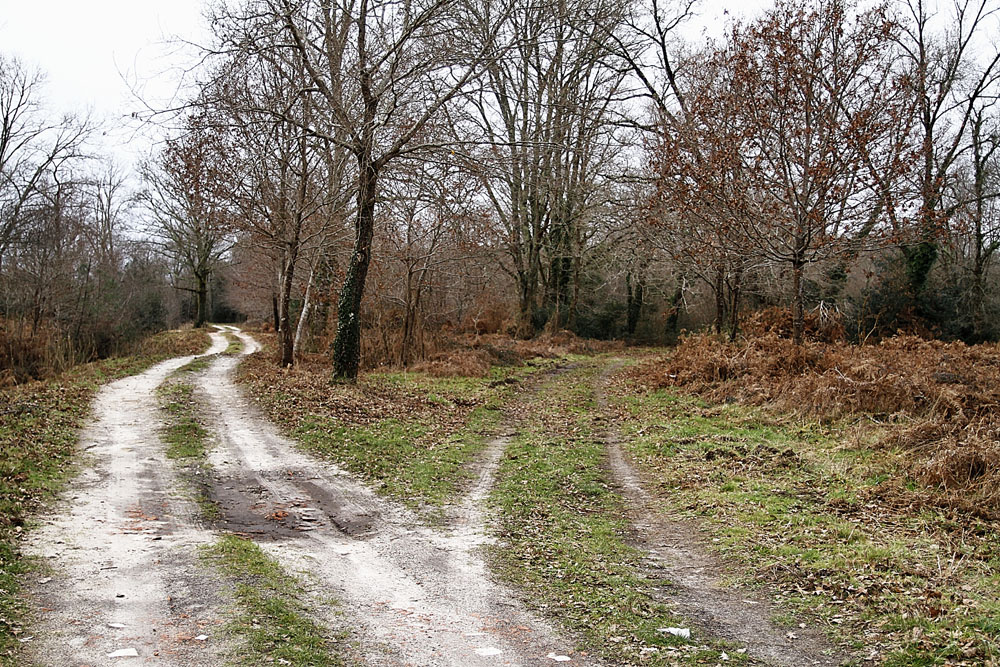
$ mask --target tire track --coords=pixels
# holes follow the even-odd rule
[[[51,571],[28,588],[35,622],[30,631],[35,637],[26,643],[29,658],[40,665],[112,665],[121,661],[108,655],[123,649],[135,649],[136,655],[128,664],[190,667],[218,665],[226,643],[216,630],[220,622],[216,578],[199,565],[195,549],[215,540],[212,534],[198,526],[198,509],[176,494],[177,482],[159,437],[160,417],[155,389],[174,371],[197,357],[218,353],[227,347],[223,335],[212,333],[212,346],[205,354],[175,358],[161,363],[141,374],[113,382],[101,389],[94,403],[92,420],[80,435],[86,466],[70,487],[55,511],[40,518],[41,526],[28,535],[24,552],[45,562]]]
[[[525,611],[510,593],[490,580],[478,548],[483,539],[481,502],[491,483],[491,465],[486,465],[479,484],[462,507],[468,508],[465,522],[453,531],[439,532],[422,526],[412,511],[379,497],[344,471],[301,453],[252,407],[231,380],[238,358],[220,358],[203,374],[199,394],[217,419],[214,427],[220,443],[210,459],[219,477],[216,484],[233,497],[243,497],[242,508],[223,507],[224,512],[249,513],[280,518],[285,528],[270,535],[253,536],[289,571],[305,571],[320,586],[331,589],[341,602],[340,609],[361,629],[368,663],[374,665],[444,665],[553,664],[549,655],[572,656],[572,664],[592,664],[542,620]],[[257,349],[255,340],[239,331],[246,355]],[[499,461],[503,443],[493,443],[486,459]]]
[[[657,509],[656,497],[650,494],[639,470],[630,463],[621,446],[620,436],[610,420],[604,434],[612,476],[630,507],[633,525],[657,577],[669,579],[671,585],[665,595],[665,601],[676,606],[681,614],[693,620],[701,631],[713,636],[737,642],[746,648],[749,656],[777,667],[837,667],[845,661],[820,631],[795,629],[796,640],[789,638],[787,631],[776,627],[770,620],[775,612],[769,602],[757,599],[749,593],[724,586],[721,582],[722,569],[718,560],[701,547],[692,522],[679,521]],[[609,379],[622,366],[621,362],[607,367],[594,390],[600,412],[610,416],[606,390]]]

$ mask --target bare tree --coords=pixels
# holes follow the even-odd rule
[[[952,16],[944,17],[944,27],[936,29],[937,17],[930,3],[924,0],[906,0],[905,17],[899,43],[908,62],[908,83],[915,108],[917,141],[920,159],[914,186],[919,208],[912,238],[905,239],[903,248],[911,298],[916,299],[922,292],[938,255],[938,247],[951,218],[960,207],[948,194],[964,155],[972,151],[971,126],[983,101],[997,98],[1000,81],[1000,53],[995,49],[984,54],[979,47],[985,32],[1000,10],[992,0],[955,0]]]
[[[964,166],[956,175],[953,191],[955,199],[960,205],[950,226],[959,264],[968,274],[959,278],[962,288],[963,310],[967,315],[968,338],[977,341],[986,340],[996,330],[988,314],[988,275],[1000,244],[1000,121],[990,102],[978,105],[972,116],[970,124],[971,155]]]
[[[735,27],[726,47],[711,54],[704,68],[715,77],[689,98],[684,123],[666,127],[660,164],[670,166],[665,187],[681,219],[697,219],[704,230],[694,247],[713,248],[717,273],[716,300],[721,301],[722,271],[731,271],[736,291],[746,264],[745,247],[750,243],[760,258],[787,267],[791,280],[794,338],[801,341],[804,321],[804,270],[807,265],[857,249],[855,243],[873,233],[889,209],[882,186],[903,168],[893,137],[897,124],[898,87],[894,79],[892,41],[894,26],[884,7],[861,11],[846,2],[832,1],[805,6],[781,2],[752,25]]]
[[[41,190],[51,172],[62,164],[81,155],[82,143],[90,131],[88,124],[69,116],[53,122],[41,105],[42,74],[23,65],[19,60],[0,54],[0,271],[2,271],[4,255],[16,238],[23,221],[26,209],[43,194]]]
[[[225,158],[223,144],[212,127],[206,124],[204,116],[195,113],[186,119],[186,133],[167,142],[156,160],[145,163],[142,174],[145,188],[139,196],[151,216],[153,232],[160,238],[163,251],[177,266],[174,287],[194,294],[196,299],[196,327],[202,327],[209,319],[209,289],[210,279],[219,262],[231,246],[232,215],[226,199],[219,191]]]
[[[294,363],[296,333],[292,323],[291,303],[298,267],[305,248],[316,247],[319,240],[331,237],[330,226],[343,220],[349,197],[347,153],[342,147],[305,129],[317,125],[313,97],[299,93],[305,79],[301,61],[287,57],[294,53],[285,48],[263,48],[266,33],[255,40],[263,58],[232,57],[221,63],[202,91],[196,103],[206,108],[219,133],[225,136],[228,157],[224,173],[220,173],[219,191],[239,212],[233,223],[275,263],[275,324],[280,336],[280,362],[283,367]],[[217,26],[219,43],[245,45],[250,37],[242,28],[224,24]]]
[[[358,372],[361,349],[361,305],[371,258],[375,213],[380,197],[380,178],[395,160],[429,149],[422,132],[443,107],[476,77],[486,53],[486,46],[471,44],[464,33],[456,29],[466,4],[453,0],[425,0],[403,3],[380,0],[338,3],[331,0],[253,0],[225,19],[245,24],[250,32],[280,34],[288,57],[304,74],[299,93],[313,98],[313,118],[287,118],[312,135],[346,150],[356,163],[355,243],[339,298],[337,333],[333,349],[334,378],[353,381]],[[255,54],[257,43],[245,45]]]
[[[617,148],[611,118],[620,100],[621,70],[605,66],[605,36],[621,25],[625,5],[615,0],[576,0],[521,5],[509,16],[499,39],[494,40],[482,87],[469,91],[467,114],[455,113],[456,123],[466,127],[465,143],[474,145],[467,155],[470,172],[479,177],[507,239],[508,271],[517,283],[519,308],[517,330],[519,336],[530,337],[543,322],[536,321],[536,312],[544,304],[551,309],[550,326],[560,328],[573,320],[580,286],[580,267],[588,235],[587,224],[607,199],[606,180]],[[485,43],[490,25],[471,24],[471,30]]]

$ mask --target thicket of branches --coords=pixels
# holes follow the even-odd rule
[[[682,37],[697,4],[656,0],[414,0],[235,0],[213,5],[204,69],[174,137],[143,167],[143,190],[134,200],[152,243],[130,242],[127,260],[86,252],[126,292],[130,274],[146,265],[159,279],[195,296],[197,324],[211,317],[208,302],[224,288],[229,306],[280,331],[282,365],[308,350],[331,355],[336,377],[351,379],[362,364],[410,364],[432,353],[443,335],[503,333],[526,337],[568,329],[583,336],[668,342],[683,328],[709,325],[737,336],[742,312],[765,307],[789,308],[792,338],[802,340],[806,320],[819,321],[859,342],[903,329],[973,342],[1000,337],[994,259],[1000,239],[997,14],[989,0],[962,0],[933,6],[923,0],[778,2],[758,17],[732,23],[721,38],[697,43]],[[73,209],[85,244],[103,238],[86,205],[107,183],[63,176],[78,157],[82,124],[68,120],[40,129],[36,147],[11,163],[5,146],[0,261],[6,327],[58,321],[65,330],[98,298],[80,258],[62,257],[77,309],[46,305],[52,281],[27,273],[33,247],[70,252],[53,237],[32,247],[32,235],[68,218],[53,211]],[[17,84],[5,64],[4,86]]]
[[[110,162],[93,156],[87,142],[96,127],[88,118],[56,115],[42,105],[44,81],[42,74],[16,59],[0,55],[0,386],[43,376],[71,365],[124,350],[150,332],[165,327],[170,301],[160,287],[163,283],[163,261],[150,244],[135,240],[126,230],[131,218],[125,173]]]

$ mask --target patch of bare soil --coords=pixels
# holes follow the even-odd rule
[[[491,581],[477,548],[483,541],[481,504],[492,482],[492,472],[503,451],[503,441],[494,442],[483,458],[482,476],[459,511],[453,529],[441,531],[424,527],[412,512],[379,496],[346,472],[301,453],[251,406],[232,378],[239,359],[221,357],[204,373],[197,394],[217,421],[212,425],[219,441],[209,459],[215,471],[214,487],[228,528],[255,538],[289,571],[304,572],[325,592],[339,599],[340,605],[327,611],[329,624],[343,626],[342,616],[360,630],[366,661],[373,665],[480,665],[553,663],[556,656],[569,656],[572,664],[594,664],[589,658],[574,653],[572,642],[558,636],[546,623],[524,610],[511,594]],[[251,337],[241,332],[245,356],[258,347]]]
[[[609,425],[604,435],[607,443],[611,472],[629,505],[633,524],[642,549],[648,554],[647,562],[653,577],[670,581],[670,585],[664,592],[664,601],[675,606],[681,615],[692,620],[696,632],[736,642],[745,648],[750,657],[774,666],[799,667],[814,665],[833,667],[846,661],[818,629],[778,628],[770,620],[776,611],[769,602],[753,596],[750,592],[732,588],[723,584],[724,568],[702,543],[695,522],[676,519],[657,509],[657,499],[646,490],[652,487],[631,463],[623,451],[615,428]],[[609,376],[618,369],[612,366],[604,374],[597,390],[598,406],[607,414],[608,406],[604,388]]]
[[[141,374],[109,384],[97,395],[92,422],[80,438],[88,464],[55,511],[41,518],[41,526],[26,539],[25,551],[47,565],[27,586],[34,619],[27,644],[29,660],[42,665],[103,665],[122,664],[116,655],[135,656],[128,664],[188,667],[217,665],[226,646],[219,627],[221,622],[216,578],[199,565],[195,549],[215,538],[198,526],[196,506],[176,494],[178,486],[160,440],[158,406],[154,390],[170,373],[194,359],[190,356],[168,360]],[[210,355],[225,349],[226,340],[214,333]]]

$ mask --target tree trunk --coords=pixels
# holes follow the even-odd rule
[[[295,264],[297,260],[298,243],[296,242],[289,248],[286,256],[287,264],[282,273],[280,320],[281,344],[281,367],[287,367],[294,364],[294,335],[290,322],[290,300],[293,283]]]
[[[681,280],[670,300],[670,308],[666,323],[666,332],[672,341],[676,342],[679,332],[679,324],[680,312],[683,296],[683,280]]]
[[[208,276],[201,274],[196,274],[197,287],[196,292],[196,315],[195,328],[200,328],[204,326],[208,319]]]
[[[412,264],[407,270],[407,274],[404,305],[404,318],[399,358],[399,363],[404,367],[408,367],[412,361],[412,351],[415,337],[416,315],[415,292],[414,286],[415,274]]]
[[[741,292],[741,286],[743,269],[737,267],[730,292],[730,341],[734,341],[738,333],[739,315],[739,308]]]
[[[726,304],[725,299],[725,277],[724,268],[717,268],[714,287],[716,310],[714,326],[716,334],[721,334],[725,323]]]
[[[906,271],[910,295],[919,311],[920,304],[919,298],[923,293],[930,272],[937,259],[938,251],[937,243],[926,237],[915,245],[904,248],[904,256],[906,263]]]
[[[359,370],[361,350],[360,312],[366,278],[370,262],[373,233],[374,213],[376,202],[378,171],[368,155],[361,159],[357,199],[356,242],[338,302],[338,313],[337,334],[334,342],[333,359],[334,365],[333,378],[339,381],[355,381]]]
[[[301,340],[311,305],[311,295],[315,272],[315,264],[311,269],[304,296],[302,309],[301,309],[296,328],[293,344],[293,356],[300,353]]]
[[[984,309],[985,298],[984,275],[984,265],[977,256],[972,273],[970,308],[972,316],[972,323],[973,343],[979,343],[987,340],[987,324]]]
[[[279,300],[278,295],[274,292],[272,295],[272,310],[274,330],[276,333],[280,331]]]
[[[572,331],[576,329],[579,304],[579,297],[581,277],[581,262],[579,253],[577,252],[574,257],[573,266],[573,275],[571,296],[566,319],[566,328]]]
[[[802,282],[803,266],[802,262],[793,262],[793,339],[796,344],[803,343],[804,325],[803,280]]]
[[[629,336],[633,336],[637,328],[643,302],[645,284],[642,274],[634,284],[631,273],[626,273],[626,280],[627,299],[626,308],[626,332]]]
[[[520,305],[516,337],[523,339],[530,339],[535,335],[534,312],[536,306],[537,278],[530,269],[527,274],[520,277]]]

